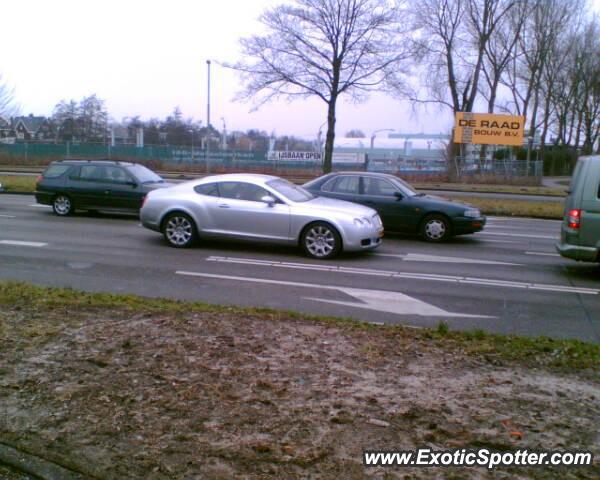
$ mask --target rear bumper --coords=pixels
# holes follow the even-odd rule
[[[463,217],[457,217],[453,218],[453,234],[456,235],[469,234],[477,232],[483,230],[486,223],[486,217],[482,216],[477,218]]]
[[[599,259],[599,249],[592,247],[586,247],[560,242],[555,245],[556,250],[561,256],[575,260],[580,261],[593,262],[597,262]]]

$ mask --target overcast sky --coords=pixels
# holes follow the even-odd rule
[[[109,114],[116,119],[137,115],[145,119],[152,117],[164,118],[178,105],[185,116],[206,122],[207,61],[236,61],[240,54],[238,39],[259,31],[258,17],[265,8],[282,2],[278,0],[161,0],[29,0],[2,2],[0,37],[0,73],[4,81],[15,88],[15,95],[23,114],[50,115],[56,103],[63,99],[79,99],[94,93],[106,101]],[[211,70],[211,123],[218,128],[222,127],[222,117],[226,121],[228,130],[258,129],[313,138],[326,118],[326,105],[317,99],[290,103],[283,101],[264,106],[257,112],[250,112],[251,105],[233,102],[233,96],[241,87],[237,74],[213,63]],[[339,100],[336,134],[342,136],[348,129],[357,128],[368,134],[377,129],[392,128],[406,132],[438,133],[450,129],[451,118],[446,111],[433,108],[415,115],[407,104],[382,95],[373,95],[368,102],[358,105]],[[594,0],[596,10],[600,10],[600,0]]]

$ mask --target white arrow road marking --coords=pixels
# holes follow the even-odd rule
[[[30,207],[43,208],[53,208],[49,205],[35,204],[31,204]]]
[[[3,218],[16,218],[16,217],[12,215],[8,215],[0,214],[0,217]]]
[[[555,253],[536,252],[528,252],[528,251],[524,253],[528,255],[548,256],[560,257],[560,255]]]
[[[335,291],[339,291],[357,299],[353,301],[340,301],[309,297],[303,297],[304,299],[347,306],[403,315],[433,316],[442,317],[487,318],[497,318],[491,316],[452,313],[398,292],[360,289],[334,286],[302,283],[298,282],[282,281],[250,277],[232,276],[184,271],[175,271],[179,275],[223,279],[257,283],[270,284]]]
[[[522,264],[477,259],[441,256],[413,253],[409,253],[407,254],[373,254],[376,256],[380,256],[401,258],[405,261],[414,261],[427,262],[446,263],[473,264],[501,265],[514,266],[522,266]]]
[[[210,256],[205,260],[210,262],[229,263],[255,266],[309,270],[333,273],[339,273],[396,278],[423,280],[470,284],[485,286],[495,286],[547,291],[596,295],[600,293],[600,289],[546,284],[537,284],[472,277],[466,277],[451,275],[445,275],[382,270],[342,267],[333,265],[283,262],[244,258]]]
[[[20,241],[6,240],[0,240],[0,244],[7,245],[17,246],[36,247],[43,247],[47,245],[47,243],[37,242]]]

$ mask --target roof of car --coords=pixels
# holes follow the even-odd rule
[[[67,159],[65,160],[61,160],[53,162],[53,164],[57,163],[70,164],[88,164],[86,163],[103,164],[119,165],[130,166],[137,164],[130,162],[125,162],[116,160],[102,159]]]
[[[231,174],[223,174],[207,176],[202,178],[203,183],[205,182],[220,181],[218,182],[227,181],[251,181],[256,182],[265,183],[270,180],[279,179],[280,177],[270,175],[249,173],[233,173]]]

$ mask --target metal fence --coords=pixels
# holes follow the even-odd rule
[[[0,144],[0,162],[18,165],[41,165],[53,160],[74,158],[113,159],[145,163],[160,169],[179,171],[207,171],[207,163],[204,150],[187,146],[148,145],[141,147],[133,145],[119,145],[66,143],[62,144],[18,143],[14,144]],[[366,154],[361,156],[361,160],[347,161],[333,160],[333,170],[363,170],[389,173],[413,177],[425,175],[442,177],[446,175],[496,177],[509,179],[515,177],[541,177],[543,173],[542,161],[504,160],[473,160],[473,158],[458,158],[454,161],[449,162],[438,157],[405,157],[391,152],[387,154],[379,152],[375,155]],[[280,174],[319,175],[323,170],[322,160],[273,160],[266,151],[228,150],[211,150],[208,165],[210,172],[251,171]],[[344,153],[343,149],[336,149],[336,156],[343,159],[352,157],[337,154]]]

